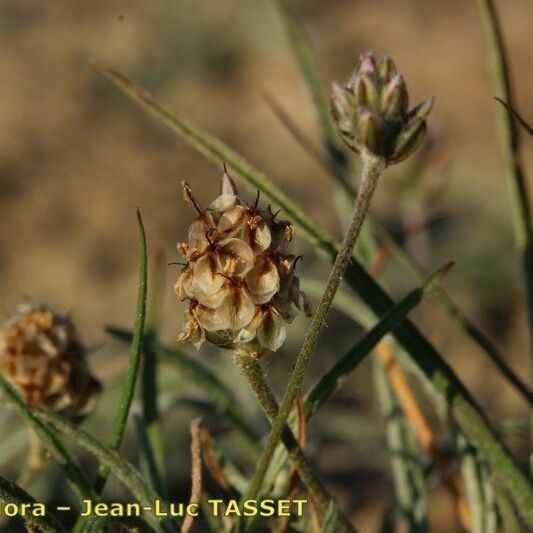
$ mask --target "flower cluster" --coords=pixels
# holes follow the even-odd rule
[[[86,359],[86,352],[78,337],[76,330],[70,318],[59,315],[45,306],[32,303],[26,303],[19,306],[0,328],[0,372],[19,392],[29,405],[59,413],[74,420],[82,419],[92,411],[101,388],[99,382],[90,374]]]
[[[342,138],[350,148],[360,155],[368,151],[372,155],[384,158],[388,164],[397,163],[411,155],[420,145],[426,134],[426,118],[430,111],[433,103],[433,98],[427,99],[409,111],[409,99],[404,81],[391,58],[384,56],[378,62],[371,51],[360,56],[359,64],[343,86],[334,83],[332,93],[332,113]]]
[[[293,227],[287,222],[279,220],[269,207],[265,210],[259,209],[259,193],[251,207],[241,201],[233,181],[225,171],[221,181],[220,194],[207,209],[202,208],[193,196],[190,187],[183,181],[184,198],[196,209],[197,217],[189,228],[188,241],[178,244],[178,250],[185,256],[186,261],[175,287],[178,296],[190,302],[185,314],[184,326],[178,340],[190,339],[198,350],[205,340],[227,349],[252,342],[261,349],[277,350],[286,338],[286,324],[294,318],[296,308],[310,314],[310,306],[299,286],[299,281],[295,274],[295,268],[298,258],[281,252],[283,245],[294,237]]]

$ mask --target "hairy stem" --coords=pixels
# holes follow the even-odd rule
[[[296,363],[278,413],[274,420],[265,450],[259,460],[246,497],[252,499],[256,497],[259,491],[269,463],[277,445],[310,361],[342,277],[350,259],[377,184],[386,164],[380,159],[369,157],[364,162],[362,179],[349,224],[340,249],[329,277],[323,296],[314,316]]]
[[[281,439],[289,454],[290,459],[297,469],[300,479],[320,508],[323,516],[331,501],[337,507],[335,500],[331,497],[322,483],[314,474],[305,455],[289,427],[285,425],[282,430]],[[242,353],[237,351],[233,353],[233,360],[249,383],[270,423],[274,422],[279,411],[277,402],[265,379],[258,357],[254,354]],[[347,519],[338,509],[339,525],[342,531],[355,531]]]

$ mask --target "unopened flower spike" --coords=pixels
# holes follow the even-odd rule
[[[67,417],[74,421],[79,421],[92,412],[101,388],[100,384],[89,371],[86,356],[86,350],[80,340],[72,320],[53,311],[47,306],[34,303],[26,303],[17,307],[14,313],[0,326],[0,371],[3,377],[14,386],[28,404],[34,407],[51,411]]]
[[[343,141],[357,154],[375,156],[383,159],[388,165],[400,162],[413,153],[421,145],[426,133],[426,119],[433,105],[433,98],[429,98],[409,111],[409,101],[407,89],[402,76],[398,73],[395,65],[391,58],[385,55],[378,62],[371,51],[360,55],[358,66],[350,76],[344,85],[333,84],[331,102],[332,114]]]
[[[288,222],[278,220],[269,209],[260,209],[258,193],[251,205],[244,203],[239,197],[236,185],[225,168],[218,196],[205,210],[197,203],[188,184],[183,184],[186,200],[194,205],[199,217],[190,225],[188,242],[180,244],[178,248],[187,260],[175,286],[175,292],[181,300],[188,298],[190,302],[185,314],[184,326],[179,336],[180,341],[190,339],[198,350],[205,340],[227,349],[252,351],[258,355],[268,349],[276,351],[286,338],[286,324],[291,321],[298,309],[310,310],[310,305],[300,287],[294,272],[295,257],[282,251],[282,244],[292,239],[294,230]]]

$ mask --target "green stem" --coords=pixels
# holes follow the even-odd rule
[[[504,174],[511,197],[511,214],[513,221],[516,247],[522,263],[526,288],[532,358],[531,370],[533,374],[533,229],[531,208],[529,203],[528,192],[520,152],[520,133],[512,116],[501,106],[497,106],[495,112],[497,129]],[[494,95],[507,103],[511,108],[515,107],[503,35],[495,6],[493,0],[476,0],[477,7],[485,40],[487,59]]]
[[[304,453],[289,427],[285,425],[282,431],[281,439],[289,454],[290,459],[297,469],[299,477],[313,498],[320,507],[323,515],[332,501],[334,506],[338,506],[336,502],[327,491],[323,484],[315,475]],[[233,353],[233,360],[249,383],[259,402],[268,420],[272,424],[278,415],[279,409],[277,402],[265,379],[258,357],[253,354],[238,350]],[[355,531],[348,520],[338,509],[339,526],[342,522],[342,531]]]
[[[246,497],[252,499],[256,497],[259,491],[269,463],[279,441],[310,361],[334,298],[336,292],[352,254],[357,239],[374,192],[385,166],[384,162],[380,159],[368,157],[364,162],[361,183],[352,213],[347,231],[331,272],[321,301],[316,311],[296,363],[278,413],[272,425],[272,429],[265,449],[259,460]]]

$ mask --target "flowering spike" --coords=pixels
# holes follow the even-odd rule
[[[236,187],[225,169],[221,182],[220,195],[206,211],[196,202],[188,185],[184,184],[184,198],[193,204],[198,213],[204,215],[192,223],[189,229],[189,241],[179,246],[188,261],[182,270],[174,290],[180,299],[189,299],[182,332],[178,336],[178,340],[191,340],[198,349],[205,340],[224,348],[259,347],[259,351],[278,349],[286,338],[286,323],[291,321],[295,314],[295,309],[310,309],[304,294],[300,291],[298,278],[294,275],[295,258],[282,253],[282,246],[294,237],[294,229],[288,222],[278,219],[270,208],[264,210],[259,207],[259,192],[251,207],[239,200]]]

